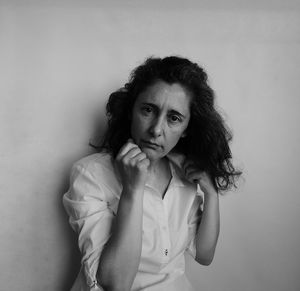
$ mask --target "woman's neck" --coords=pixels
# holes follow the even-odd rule
[[[147,184],[154,189],[161,195],[162,199],[163,199],[166,192],[172,176],[169,164],[168,158],[165,157],[154,163],[150,169],[149,176],[148,174]]]
[[[160,172],[160,171],[164,169],[167,161],[167,158],[165,157],[162,158],[158,160],[155,160],[150,162],[150,165],[148,169],[149,174],[156,174]]]
[[[163,157],[163,158],[156,161],[151,161],[148,171],[148,180],[151,181],[164,177],[168,177],[171,175],[169,166],[168,159],[167,157]]]

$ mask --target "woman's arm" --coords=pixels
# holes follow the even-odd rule
[[[147,170],[150,162],[135,144],[129,142],[122,147],[116,159],[117,165],[122,181],[123,189],[119,203],[118,210],[112,230],[112,234],[102,252],[97,273],[97,279],[100,285],[106,290],[118,291],[120,290],[125,291],[130,289],[137,272],[140,260],[142,245],[142,230],[143,204],[144,188],[147,175]]]
[[[106,290],[129,290],[132,284],[137,272],[140,260],[142,241],[142,225],[143,193],[127,193],[123,191],[120,199],[117,213],[111,236],[103,250],[100,259],[97,274],[97,279],[100,285]]]
[[[220,226],[219,201],[218,193],[213,189],[208,190],[200,186],[204,194],[204,204],[203,211],[200,224],[197,231],[196,238],[196,256],[195,260],[199,263],[203,265],[208,265],[212,262],[214,255],[217,242],[219,234]]]
[[[218,194],[214,187],[211,179],[207,173],[200,171],[194,166],[192,162],[188,161],[184,163],[185,174],[187,179],[194,183],[198,183],[200,187],[204,194],[204,202],[203,211],[196,235],[196,255],[195,260],[199,263],[203,265],[208,265],[212,262],[214,255],[217,242],[219,234],[220,226],[219,199]]]

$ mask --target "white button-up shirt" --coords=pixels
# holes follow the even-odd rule
[[[147,184],[145,188],[143,206],[143,220],[142,249],[139,267],[131,289],[133,291],[141,290],[146,291],[187,291],[194,290],[185,275],[185,263],[184,252],[188,251],[194,258],[196,253],[195,242],[196,232],[201,218],[203,199],[202,193],[196,185],[191,183],[184,178],[181,167],[184,156],[169,153],[168,158],[172,176],[163,200],[161,194]],[[122,190],[122,185],[116,173],[111,155],[104,153],[97,153],[84,158],[75,163],[72,168],[70,180],[70,189],[64,194],[63,202],[69,217],[70,226],[78,233],[78,242],[82,257],[82,266],[79,274],[73,286],[72,291],[80,291],[103,290],[96,280],[96,274],[101,253],[111,234],[111,226],[117,212],[120,197]]]

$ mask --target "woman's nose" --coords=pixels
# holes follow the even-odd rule
[[[153,134],[155,136],[160,136],[162,134],[163,130],[164,123],[162,119],[163,118],[156,118],[153,122],[150,129],[151,134]]]

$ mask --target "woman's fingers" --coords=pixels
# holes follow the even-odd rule
[[[183,167],[185,175],[188,181],[199,184],[201,190],[205,192],[214,191],[215,189],[213,182],[210,175],[205,171],[201,170],[199,170],[191,160],[187,160],[189,161],[185,161]]]
[[[192,160],[185,160],[183,167],[184,172],[186,177],[190,182],[195,183],[199,183],[199,182],[205,173],[205,172],[200,170],[197,168]]]
[[[134,166],[132,167],[138,166],[138,164],[142,162],[141,168],[148,167],[149,165],[150,164],[146,154],[143,152],[141,150],[133,141],[132,139],[129,139],[126,144],[123,145],[118,154],[116,159],[122,164],[125,166]]]
[[[197,171],[199,171],[199,169],[193,165],[191,164],[187,165],[186,164],[183,168],[186,175],[187,175],[192,172]]]
[[[138,168],[143,171],[147,171],[149,166],[150,166],[150,160],[146,157],[144,156],[147,156],[143,153],[141,154],[144,154],[137,158],[141,158],[137,161]]]
[[[145,159],[147,159],[147,155],[143,152],[140,150],[136,155],[132,157],[132,161],[133,160],[137,162],[139,162]]]
[[[141,149],[137,146],[135,146],[131,147],[123,156],[123,160],[125,161],[128,161],[132,159],[136,156],[140,154],[141,153]]]
[[[124,156],[131,148],[136,147],[138,146],[132,142],[134,141],[131,139],[129,139],[121,148],[119,151],[118,155],[120,158]]]
[[[194,162],[190,159],[186,159],[183,164],[183,168],[185,172],[197,169],[197,167],[196,167]]]
[[[197,170],[192,170],[194,171],[189,171],[186,175],[186,177],[190,182],[197,183],[200,181],[204,174],[205,173]]]
[[[147,158],[146,154],[142,152],[140,148],[131,140],[128,141],[120,150],[117,156],[116,160],[116,164],[120,174],[122,181],[124,189],[129,189],[131,193],[138,189],[143,189],[145,184],[148,173],[148,168],[150,164],[150,160]]]
[[[195,163],[190,159],[185,159],[184,163],[183,164],[184,167],[187,167],[192,165]]]

